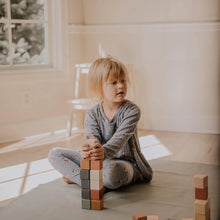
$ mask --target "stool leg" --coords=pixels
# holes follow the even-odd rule
[[[71,110],[70,117],[69,116],[69,121],[67,123],[67,128],[68,136],[71,136],[72,134],[72,128],[73,118],[74,110]]]

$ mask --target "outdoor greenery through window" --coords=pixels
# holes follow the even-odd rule
[[[48,45],[47,47],[48,26],[46,0],[0,0],[0,67],[4,66],[25,65],[35,65],[48,64]]]

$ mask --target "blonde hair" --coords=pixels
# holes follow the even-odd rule
[[[100,58],[95,60],[92,64],[89,70],[89,86],[92,93],[100,100],[102,100],[102,89],[103,83],[107,81],[109,79],[111,80],[123,78],[129,83],[130,82],[129,80],[128,71],[123,63],[116,59],[116,58],[111,57],[107,57],[105,58]]]

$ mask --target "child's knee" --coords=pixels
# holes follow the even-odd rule
[[[60,154],[61,150],[61,148],[57,147],[55,148],[54,148],[50,151],[48,155],[48,159],[50,163],[53,163],[56,157]]]
[[[125,166],[122,164],[112,163],[107,170],[104,171],[104,175],[103,182],[104,186],[110,189],[116,189],[124,185],[128,185],[132,180],[134,172],[132,168]]]

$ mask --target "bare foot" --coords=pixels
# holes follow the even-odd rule
[[[69,184],[74,184],[76,183],[63,176],[63,181]]]

